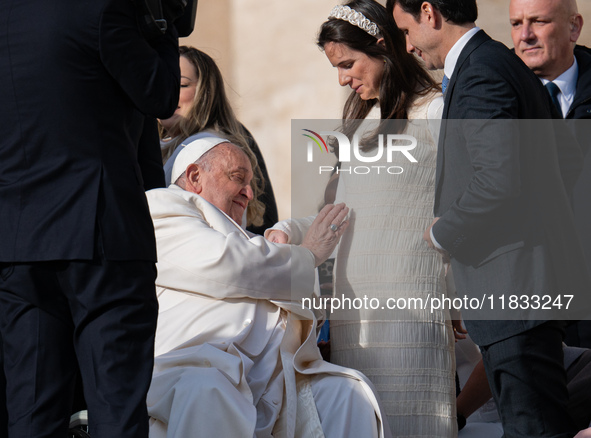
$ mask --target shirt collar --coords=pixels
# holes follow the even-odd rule
[[[444,64],[444,73],[450,80],[454,71],[459,57],[463,49],[468,42],[480,29],[480,28],[476,26],[464,34],[452,47],[448,53],[445,59]]]
[[[576,58],[575,58],[572,66],[555,79],[553,81],[559,88],[565,99],[572,101],[576,92],[576,86],[578,78],[578,64]],[[551,81],[546,79],[540,79],[544,85]]]

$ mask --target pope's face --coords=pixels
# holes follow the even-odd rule
[[[543,78],[553,80],[569,68],[574,61],[573,48],[581,30],[576,21],[576,13],[571,14],[566,6],[571,0],[511,0],[510,9],[511,34],[515,49],[515,52],[534,73]]]
[[[225,143],[215,146],[215,154],[211,161],[210,169],[200,169],[200,180],[201,190],[199,194],[205,199],[231,217],[237,224],[241,224],[243,215],[249,203],[253,198],[251,183],[253,176],[250,160],[242,150],[233,144]]]
[[[341,86],[349,86],[364,100],[374,99],[379,97],[381,81],[384,70],[384,61],[376,58],[371,57],[360,51],[353,49],[342,43],[329,42],[325,45],[324,50],[327,57],[333,66],[337,68],[339,82]]]

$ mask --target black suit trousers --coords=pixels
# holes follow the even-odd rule
[[[581,430],[589,427],[591,420],[591,350],[587,349],[576,361],[571,364],[567,371],[569,399],[569,411],[575,422],[576,428]]]
[[[49,437],[66,436],[73,398],[75,377],[79,365],[89,413],[89,425],[93,438],[148,437],[148,418],[145,400],[153,368],[153,349],[158,307],[154,284],[156,273],[154,263],[146,261],[108,261],[98,257],[91,261],[61,261],[11,264],[0,264],[0,328],[4,343],[3,348],[7,386],[6,390],[9,422],[9,437]]]
[[[6,382],[4,374],[4,366],[3,355],[2,338],[0,334],[0,437],[8,436],[7,427],[7,422],[6,399]]]
[[[568,399],[562,342],[564,335],[564,321],[549,321],[534,328],[506,339],[481,348],[487,376],[503,425],[505,438],[524,438],[539,437],[572,438],[577,431],[567,409]]]

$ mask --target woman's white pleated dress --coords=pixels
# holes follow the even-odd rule
[[[339,246],[336,259],[334,296],[338,298],[377,298],[384,308],[391,297],[390,304],[412,305],[410,298],[437,299],[446,291],[443,264],[440,256],[423,242],[423,232],[432,223],[437,151],[436,137],[437,129],[428,130],[425,121],[433,112],[441,114],[442,99],[433,94],[418,99],[409,116],[411,122],[404,132],[418,139],[418,146],[410,152],[419,163],[412,163],[401,153],[393,153],[392,162],[366,163],[356,161],[352,154],[351,163],[343,163],[343,168],[374,165],[399,166],[405,171],[397,175],[373,172],[366,175],[344,172],[340,174],[338,198],[345,201],[350,210],[351,223]],[[330,321],[331,362],[360,370],[375,384],[386,411],[393,437],[457,437],[457,425],[455,415],[455,377],[454,338],[448,311],[423,309],[371,309],[363,307],[347,314],[347,320],[334,319],[342,316],[335,314]],[[373,108],[370,118],[379,118],[379,109]]]

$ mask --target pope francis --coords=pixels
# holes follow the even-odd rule
[[[316,318],[312,311],[301,307],[301,297],[311,295],[315,278],[314,268],[329,256],[349,223],[345,220],[348,210],[343,204],[325,207],[318,215],[301,245],[297,246],[272,243],[245,231],[239,224],[253,193],[250,185],[255,161],[240,148],[223,139],[211,137],[197,140],[183,148],[174,162],[171,187],[151,191],[147,194],[156,234],[158,257],[157,292],[160,306],[155,351],[155,366],[148,401],[150,419],[150,437],[214,437],[227,438],[276,437],[329,438],[390,437],[388,427],[382,420],[379,402],[370,383],[361,373],[323,361],[316,344]]]

